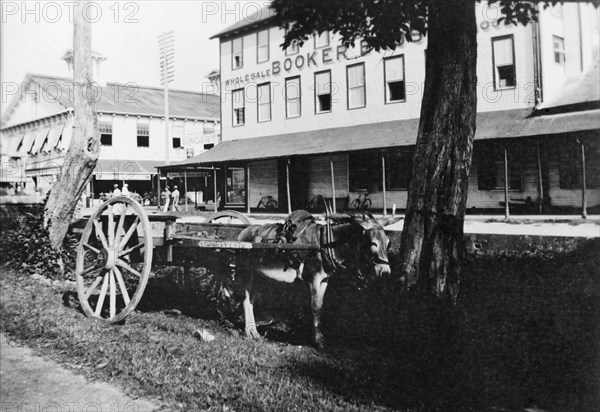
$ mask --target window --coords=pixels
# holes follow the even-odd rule
[[[108,123],[100,123],[99,128],[101,144],[101,146],[112,146],[112,124]]]
[[[226,187],[227,185],[226,204],[244,204],[246,195],[246,188],[245,169],[241,167],[229,167],[226,174],[227,178]]]
[[[244,89],[239,89],[232,92],[233,116],[233,126],[240,126],[245,124],[245,96]]]
[[[257,63],[261,63],[269,60],[269,30],[267,29],[257,33]]]
[[[300,80],[300,76],[296,77],[285,79],[286,110],[286,117],[291,118],[300,117],[301,113],[301,99]]]
[[[285,52],[286,56],[293,55],[299,53],[299,45],[297,40],[293,40],[291,44],[287,47]],[[287,36],[288,31],[287,29],[285,33]]]
[[[314,47],[317,48],[321,48],[329,46],[330,42],[330,36],[328,31],[326,31],[320,34],[316,33],[315,32],[314,39]]]
[[[243,38],[242,37],[232,40],[232,69],[238,69],[243,67]]]
[[[349,109],[366,107],[366,96],[364,63],[353,65],[347,67],[348,106]]]
[[[565,64],[565,54],[564,39],[560,37],[556,36],[553,36],[553,47],[554,57],[555,63],[557,63],[564,66]]]
[[[504,189],[504,148],[499,146],[485,147],[481,147],[477,173],[479,190],[499,190]],[[508,188],[514,190],[521,190],[522,170],[518,149],[508,150],[507,156],[508,162]]]
[[[409,148],[399,148],[391,150],[387,154],[386,164],[387,188],[390,189],[408,189],[412,172],[414,147]]]
[[[365,153],[351,153],[349,156],[349,181],[350,191],[359,191],[366,190],[370,192],[375,192],[381,189],[381,175],[382,165],[380,153],[374,152],[369,152]]]
[[[494,38],[492,38],[494,77],[495,90],[516,87],[516,72],[514,58],[514,40],[512,35]]]
[[[257,99],[258,105],[258,122],[265,122],[271,120],[271,83],[264,83],[257,86],[258,97]]]
[[[328,70],[323,72],[315,73],[315,98],[316,96],[315,105],[315,112],[320,113],[331,112],[332,108],[332,101],[331,78],[331,72],[332,71]]]
[[[174,124],[172,131],[172,147],[176,149],[178,148],[182,148],[182,142],[184,135],[184,127],[183,125],[179,125],[175,126]]]
[[[395,56],[384,60],[384,67],[385,95],[386,103],[403,101],[406,99],[406,95],[404,75],[404,56]]]
[[[137,127],[137,147],[149,147],[149,126],[145,124],[138,124]]]

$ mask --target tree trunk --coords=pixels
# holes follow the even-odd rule
[[[428,21],[429,34],[426,62],[426,75],[417,142],[408,196],[406,218],[401,241],[401,269],[408,287],[421,287],[447,302],[456,302],[460,281],[461,261],[464,254],[463,227],[468,188],[468,180],[476,123],[477,98],[476,93],[476,67],[477,49],[475,5],[470,1],[431,0]]]
[[[53,247],[59,248],[67,232],[77,204],[82,195],[96,165],[100,148],[100,140],[98,131],[93,89],[91,49],[91,23],[83,18],[83,9],[86,2],[78,2],[74,10],[74,29],[73,52],[74,78],[74,125],[73,136],[62,167],[59,179],[52,188],[45,209],[44,221],[49,228],[50,241]]]

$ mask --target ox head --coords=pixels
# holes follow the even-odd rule
[[[388,257],[388,252],[390,245],[390,241],[386,234],[382,225],[370,214],[366,212],[347,212],[342,215],[345,219],[340,218],[338,221],[352,222],[352,226],[356,229],[350,237],[354,238],[353,242],[354,244],[352,260],[356,262],[361,269],[368,271],[376,276],[385,276],[391,273]]]
[[[391,272],[388,257],[388,251],[390,247],[390,241],[381,225],[375,221],[367,224],[360,224],[363,228],[363,249],[367,257],[367,261],[370,265],[372,270],[376,276],[388,276]]]

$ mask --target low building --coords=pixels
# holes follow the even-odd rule
[[[216,191],[223,194],[220,207],[247,210],[256,207],[264,196],[272,196],[282,211],[304,208],[316,197],[334,198],[337,209],[349,207],[367,191],[373,209],[388,211],[394,206],[405,209],[424,86],[427,39],[417,36],[393,50],[379,53],[365,49],[362,44],[347,48],[331,33],[316,35],[301,46],[295,44],[282,51],[284,31],[273,24],[273,11],[268,7],[213,36],[220,41],[223,142],[211,150],[166,169],[179,170],[207,167],[214,168]],[[540,9],[539,20],[526,26],[508,26],[497,22],[501,14],[497,6],[482,2],[475,5],[478,18],[478,118],[468,196],[468,208],[473,211],[503,209],[506,201],[515,208],[530,211],[566,211],[581,208],[584,196],[588,207],[600,208],[600,163],[598,69],[598,10],[589,4],[566,4]],[[565,91],[570,83],[580,89],[570,93],[576,99],[565,100]]]
[[[169,90],[169,142],[166,137],[163,88],[143,87],[133,84],[103,83],[100,76],[94,76],[99,86],[86,91],[96,104],[101,143],[100,156],[87,192],[90,197],[98,199],[102,194],[111,192],[114,184],[121,186],[127,182],[130,190],[147,197],[154,196],[158,184],[156,166],[163,165],[168,161],[178,162],[194,156],[220,142],[220,111],[218,95],[179,90]],[[2,176],[11,179],[19,179],[28,190],[47,191],[57,179],[73,134],[73,80],[66,78],[29,74],[23,82],[20,93],[14,97],[3,115],[3,126],[0,130],[3,151]],[[103,58],[95,55],[95,65],[100,64]]]

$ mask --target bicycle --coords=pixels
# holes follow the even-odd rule
[[[271,196],[263,196],[260,200],[257,205],[257,208],[272,209],[277,209],[278,205],[277,201]]]
[[[358,197],[352,201],[351,205],[352,209],[365,211],[370,209],[372,205],[372,202],[369,197],[369,193],[366,191],[362,192],[360,192]]]
[[[313,195],[312,199],[310,200],[306,206],[306,210],[312,212],[322,212],[326,210],[326,206],[324,198],[319,194],[315,194],[317,195]]]

